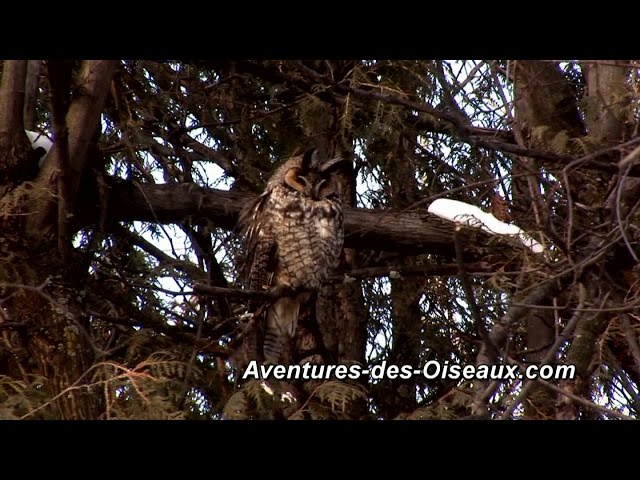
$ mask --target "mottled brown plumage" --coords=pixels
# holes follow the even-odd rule
[[[245,282],[248,289],[263,290],[274,286],[285,285],[295,289],[317,290],[339,263],[343,242],[343,220],[342,205],[338,194],[335,190],[332,173],[343,159],[320,159],[317,150],[310,150],[303,155],[292,158],[276,170],[268,182],[262,195],[244,209],[240,218],[240,226],[245,235],[247,256],[245,268]],[[309,298],[309,292],[303,292],[292,298],[281,298],[268,308],[263,318],[258,319],[257,351],[250,355],[276,363],[280,358],[284,342],[294,335],[301,305]]]

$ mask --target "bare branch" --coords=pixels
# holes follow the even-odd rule
[[[586,290],[583,284],[579,284],[579,302],[574,314],[563,330],[561,335],[557,336],[556,340],[540,363],[542,365],[552,363],[555,359],[557,353],[565,342],[569,339],[578,323],[583,313],[581,309],[584,305],[586,298]],[[535,383],[535,381],[527,380],[518,395],[504,413],[500,417],[500,419],[506,419],[510,418],[517,406],[524,400]]]

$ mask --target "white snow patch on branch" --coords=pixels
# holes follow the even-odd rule
[[[465,226],[479,228],[490,234],[512,236],[517,237],[521,242],[535,253],[540,253],[544,251],[544,246],[530,236],[521,229],[515,225],[502,222],[491,214],[483,211],[477,207],[460,201],[448,199],[437,199],[431,203],[427,211],[442,218],[443,218]]]
[[[41,147],[48,153],[53,145],[53,142],[45,135],[41,133],[29,130],[25,130],[26,133],[31,143],[32,148],[35,149]]]
[[[53,143],[47,136],[41,133],[24,129],[28,137],[31,144],[32,149],[35,150],[41,147],[44,151],[44,154],[40,156],[39,160],[38,165],[41,169],[42,164],[47,153],[52,149]]]

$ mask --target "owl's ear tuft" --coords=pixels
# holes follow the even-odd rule
[[[305,172],[309,171],[311,167],[314,163],[314,158],[315,156],[317,161],[317,148],[310,148],[305,151],[301,163],[301,171]]]
[[[323,163],[320,167],[320,172],[325,173],[329,173],[333,172],[337,170],[348,163],[346,159],[341,157],[339,157],[327,161]]]

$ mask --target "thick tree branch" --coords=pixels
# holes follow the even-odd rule
[[[633,122],[631,111],[629,105],[633,94],[628,83],[629,71],[628,65],[622,61],[610,62],[591,61],[583,63],[583,69],[587,82],[587,101],[585,118],[590,134],[598,145],[613,145],[620,142]]]
[[[543,136],[548,135],[547,141],[564,131],[571,139],[580,136],[584,133],[584,129],[577,106],[577,102],[568,79],[562,73],[557,62],[537,61],[516,61],[513,68],[513,78],[515,87],[516,118],[525,138],[532,137],[532,145],[537,146],[550,144],[541,141]],[[543,126],[547,127],[544,133],[537,134],[533,131]]]
[[[75,174],[72,191],[77,194],[81,175],[88,163],[87,153],[99,122],[112,77],[118,62],[113,60],[107,61],[102,60],[98,61],[86,61],[81,72],[81,77],[78,87],[82,94],[70,105],[67,117],[67,124],[69,128],[69,151],[71,167]]]
[[[204,219],[212,221],[216,227],[231,230],[235,228],[237,216],[244,205],[253,196],[245,194],[206,188],[185,184],[142,185],[123,181],[116,181],[111,184],[108,207],[109,221],[143,221],[161,223],[177,223],[189,219],[194,222]],[[439,253],[452,256],[454,249],[453,240],[454,224],[427,213],[379,211],[345,207],[345,247],[351,248],[399,251],[415,253],[422,252]],[[467,245],[473,243],[473,238],[480,238],[476,242],[487,243],[489,236],[477,230],[464,229],[461,237]],[[98,217],[96,211],[85,211],[82,225],[95,224]]]
[[[70,249],[71,227],[70,223],[71,215],[69,215],[72,200],[71,187],[71,171],[69,162],[68,137],[68,130],[65,119],[71,93],[70,84],[72,73],[72,64],[64,61],[48,61],[47,67],[49,82],[49,92],[52,122],[55,140],[55,148],[50,162],[55,162],[58,170],[57,183],[58,200],[57,204],[58,218],[57,223],[58,249],[65,264],[70,256]]]
[[[90,145],[99,123],[105,100],[113,74],[117,65],[117,61],[85,61],[76,88],[78,94],[70,105],[65,120],[68,139],[68,161],[63,172],[59,172],[60,160],[46,162],[39,177],[40,196],[33,195],[34,209],[39,213],[29,217],[27,229],[29,235],[41,238],[49,236],[53,230],[53,214],[57,209],[57,199],[52,201],[50,189],[56,184],[61,173],[65,180],[58,190],[65,190],[64,200],[65,204],[64,212],[59,215],[62,221],[70,221],[70,216],[76,214],[76,200],[82,178],[90,162],[94,157],[88,154]],[[54,146],[54,160],[60,155],[59,149]],[[64,176],[68,173],[68,179]]]
[[[5,138],[11,138],[15,136],[19,133],[23,133],[23,111],[27,65],[27,60],[12,60],[5,61],[2,74],[2,82],[0,88],[0,142],[6,142]],[[4,145],[0,143],[0,147]]]
[[[43,60],[28,60],[27,75],[25,86],[24,119],[24,125],[27,130],[35,130],[37,123],[37,114],[36,109],[38,88],[43,64]]]
[[[21,168],[26,162],[27,143],[23,124],[23,110],[27,64],[26,60],[9,60],[4,62],[2,73],[2,79],[0,87],[0,185],[6,185],[11,183],[22,176]],[[0,197],[4,191],[0,189]]]

